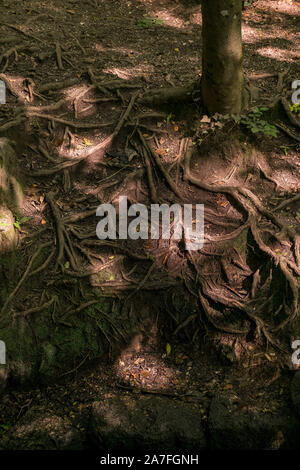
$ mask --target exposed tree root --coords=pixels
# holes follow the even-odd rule
[[[184,87],[178,87],[153,89],[146,92],[139,98],[139,102],[146,105],[151,106],[155,106],[164,104],[169,103],[188,102],[193,99],[193,94],[195,90],[195,84],[191,84],[190,86]]]
[[[67,254],[71,265],[74,270],[76,270],[78,266],[78,263],[73,249],[72,244],[67,232],[62,218],[59,212],[58,206],[55,201],[55,195],[52,191],[46,194],[46,200],[49,204],[51,208],[55,221],[57,238],[58,246],[58,252],[56,264],[60,266],[64,272],[64,251]]]
[[[300,193],[299,193],[294,196],[295,197],[289,198],[285,200],[273,209],[275,210],[273,211],[278,211],[283,209],[293,203],[299,200],[300,200]]]
[[[50,154],[41,139],[37,150],[55,166],[30,172],[30,176],[48,176],[64,170],[64,188],[66,192],[72,188],[68,169],[94,155],[104,155],[125,126],[131,126],[125,149],[135,147],[134,158],[142,157],[133,171],[125,176],[121,172],[132,166],[128,157],[128,164],[109,162],[99,162],[108,167],[119,168],[111,174],[106,173],[97,181],[101,186],[97,198],[114,204],[119,195],[126,192],[133,181],[138,201],[138,191],[144,192],[151,202],[158,203],[157,181],[160,174],[180,202],[185,202],[177,183],[182,169],[184,181],[206,192],[225,195],[232,206],[240,212],[237,219],[225,217],[208,207],[205,211],[205,221],[223,228],[223,234],[216,236],[206,233],[204,246],[195,254],[191,251],[185,256],[179,244],[171,240],[157,247],[154,256],[145,242],[136,252],[124,242],[108,240],[95,240],[95,231],[72,225],[95,215],[96,206],[64,217],[52,191],[45,195],[54,220],[57,246],[53,248],[53,242],[43,244],[32,257],[20,281],[8,297],[0,313],[6,313],[11,301],[26,279],[40,273],[49,267],[56,255],[56,267],[60,267],[63,274],[59,280],[48,281],[47,287],[59,282],[64,285],[73,284],[80,290],[89,277],[92,287],[101,289],[99,296],[117,298],[127,301],[137,295],[141,290],[149,291],[164,290],[174,294],[180,288],[188,290],[198,308],[195,314],[193,309],[182,320],[176,307],[171,315],[176,325],[174,335],[182,334],[184,329],[193,329],[194,337],[198,335],[200,321],[206,327],[210,324],[213,330],[245,338],[250,334],[279,350],[286,356],[286,348],[277,334],[293,324],[299,313],[298,297],[300,269],[300,237],[282,223],[276,212],[299,200],[299,194],[282,202],[272,211],[268,210],[256,194],[248,189],[245,184],[227,185],[229,181],[239,176],[239,165],[233,162],[227,175],[220,181],[210,184],[195,175],[191,169],[192,154],[195,147],[190,138],[182,138],[177,159],[166,169],[160,157],[145,138],[141,130],[146,128],[155,134],[161,130],[142,122],[144,118],[160,118],[166,114],[151,112],[132,115],[138,104],[159,105],[163,103],[197,101],[197,83],[187,87],[152,90],[143,94],[138,90],[133,93],[110,134],[99,143],[85,151],[81,156],[60,162]],[[118,89],[135,88],[139,86],[118,80],[99,81],[90,67],[88,73],[92,84],[73,99],[75,121],[78,117],[80,100],[90,105],[120,99],[124,106],[126,95]],[[65,126],[60,150],[66,146],[70,149],[74,148],[74,137],[68,129],[98,129],[113,124],[73,122],[47,113],[59,110],[67,103],[63,99],[53,104],[39,107],[25,104],[23,99],[22,109],[27,116],[49,120],[48,130],[52,133],[56,122]],[[98,305],[100,299],[82,295],[83,301],[70,297],[73,305],[57,321],[67,326],[73,326],[63,320]],[[94,276],[118,261],[130,258],[139,261],[121,270],[122,279],[104,281],[102,277]],[[51,91],[78,84],[77,78],[57,83],[50,83],[40,87],[40,92]],[[50,301],[15,314],[24,317],[47,309],[56,303],[56,297],[51,297]],[[111,332],[107,333],[99,320],[97,325],[109,343],[123,336],[109,318]],[[267,165],[260,161],[254,161],[253,169],[278,186]],[[43,263],[32,271],[33,262],[43,248],[52,245],[52,250]],[[153,262],[142,279],[130,275],[149,260]],[[56,41],[56,58],[59,70],[63,69],[65,58],[60,44]],[[10,49],[0,57],[0,61],[6,65],[19,49],[15,48]],[[288,255],[284,257],[274,249],[273,243],[286,242]],[[177,256],[176,277],[170,274],[168,263],[175,252]],[[25,121],[26,117],[20,114],[15,120],[0,127],[1,131]],[[88,99],[83,99],[89,92],[97,90],[105,96]],[[147,179],[149,192],[142,191],[140,184],[145,173]],[[255,254],[254,268],[248,266],[248,256],[251,249]],[[166,270],[164,276],[155,276],[154,271],[158,265]],[[34,84],[30,82],[26,90],[31,101],[33,96]],[[89,263],[89,268],[80,269],[82,255]],[[281,292],[277,292],[276,275],[284,288]],[[295,124],[288,113],[287,104],[283,99],[282,104],[291,122]],[[279,76],[278,86],[282,87],[283,76]],[[175,178],[169,175],[175,166]],[[117,190],[106,190],[118,184]],[[268,227],[264,229],[262,222],[267,222]],[[114,257],[114,261],[107,260]]]
[[[88,150],[84,155],[70,161],[66,161],[61,163],[50,169],[39,170],[31,172],[31,175],[36,176],[45,176],[53,174],[57,172],[78,164],[92,155],[99,152],[103,154],[107,148],[109,148],[115,138],[119,133],[126,120],[127,120],[137,98],[139,92],[135,92],[132,96],[129,103],[127,108],[120,118],[112,134],[108,136],[105,140]],[[72,123],[65,121],[63,123],[71,127],[72,127]],[[45,115],[39,115],[39,117],[45,117]],[[91,125],[86,124],[90,129]],[[38,114],[32,114],[36,116]],[[99,124],[98,127],[102,127]],[[49,117],[46,118],[49,119]]]
[[[138,129],[138,134],[142,143],[146,150],[152,157],[159,169],[161,173],[167,182],[170,188],[179,199],[182,200],[182,197],[178,189],[175,184],[170,177],[168,173],[165,169],[159,157],[146,141],[141,132]]]
[[[30,271],[35,260],[40,254],[43,249],[48,247],[52,245],[52,242],[48,242],[41,244],[37,250],[35,251],[30,260],[24,273],[16,286],[7,298],[1,310],[0,315],[2,316],[6,311],[10,303],[25,281],[30,273]]]
[[[69,78],[67,79],[62,81],[56,82],[57,81],[44,84],[39,87],[39,93],[43,93],[51,91],[55,91],[69,87],[78,84],[79,82],[78,78]]]
[[[14,318],[19,317],[25,317],[34,313],[37,313],[42,311],[46,311],[53,303],[57,301],[57,299],[56,297],[52,297],[51,299],[43,304],[36,307],[33,307],[29,309],[15,313],[14,314]]]
[[[39,112],[28,109],[28,115],[32,117],[36,117],[63,124],[69,127],[73,127],[79,129],[98,129],[111,126],[112,124],[111,122],[107,123],[83,123],[81,122],[77,123],[60,118],[47,114],[39,113]]]
[[[256,301],[241,301],[218,293],[216,287],[212,288],[208,287],[206,278],[200,271],[192,257],[193,263],[197,271],[197,280],[200,284],[203,292],[214,301],[233,308],[237,308],[248,316],[255,324],[259,335],[263,334],[268,342],[285,354],[285,360],[289,360],[286,347],[282,346],[272,335],[284,328],[295,320],[299,314],[298,295],[299,287],[297,281],[289,267],[299,276],[299,237],[295,238],[294,233],[285,228],[278,218],[274,217],[274,213],[266,209],[256,195],[245,187],[215,186],[204,183],[194,176],[189,168],[193,149],[191,145],[187,148],[184,167],[184,179],[206,191],[225,193],[231,196],[248,215],[248,219],[246,223],[228,235],[220,237],[220,241],[227,239],[235,239],[245,228],[250,227],[254,239],[259,249],[271,259],[283,275],[290,289],[292,299],[289,307],[285,304],[283,310],[281,304],[277,310],[277,316],[280,312],[285,311],[285,317],[279,324],[274,325],[259,317],[258,312],[263,313],[265,308],[272,305],[272,295],[266,299],[265,303],[261,303],[261,296],[258,296],[261,308],[257,309],[257,291],[261,280],[259,270],[254,275],[251,292],[251,297]],[[257,226],[258,215],[259,213],[281,230],[282,234],[286,233],[294,242],[296,254],[295,255],[296,263],[289,259],[284,259],[263,241],[261,233]],[[248,331],[221,325],[214,319],[215,313],[205,298],[199,291],[199,299],[209,322],[216,328],[229,333],[246,334]],[[208,241],[218,241],[216,237],[205,236]],[[298,195],[290,200],[299,200]],[[274,237],[279,237],[274,230]],[[205,255],[204,249],[200,251]]]
[[[286,126],[282,124],[278,123],[274,123],[276,124],[274,125],[290,137],[298,142],[300,142],[300,136],[297,135],[291,130]]]

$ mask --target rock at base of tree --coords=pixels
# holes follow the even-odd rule
[[[3,206],[0,209],[0,254],[3,254],[14,249],[16,245],[17,241],[17,233],[14,227],[14,219],[13,215],[9,209]]]
[[[149,395],[145,395],[137,398],[130,396],[119,396],[109,397],[105,400],[92,404],[91,431],[98,448],[106,450],[146,451],[166,452],[193,451],[198,451],[206,447],[206,441],[201,421],[201,416],[194,404],[187,404],[164,397]]]
[[[265,413],[261,410],[249,409],[244,409],[236,399],[235,394],[229,394],[225,395],[217,395],[211,402],[208,424],[208,428],[210,439],[212,449],[221,450],[261,450],[294,449],[299,445],[300,425],[300,421],[295,418],[288,409],[283,410],[279,410],[275,413]]]
[[[293,404],[298,414],[300,415],[300,370],[298,370],[295,374],[291,383],[291,396]]]

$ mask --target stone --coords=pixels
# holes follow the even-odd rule
[[[217,450],[260,450],[295,449],[299,447],[300,423],[289,409],[279,410],[273,413],[266,413],[262,410],[251,408],[246,410],[241,407],[232,392],[227,394],[217,394],[213,399],[211,403],[208,421],[208,429],[212,449]]]
[[[98,448],[105,450],[143,451],[170,452],[187,452],[198,451],[206,447],[206,440],[199,410],[195,405],[183,403],[167,397],[142,395],[137,397],[124,395],[124,396],[115,395],[108,397],[100,402],[95,402],[92,407],[91,420],[91,432]]]
[[[65,416],[64,418],[50,413],[43,409],[42,410],[32,408],[19,423],[8,430],[2,437],[0,443],[0,450],[83,450],[85,437]]]

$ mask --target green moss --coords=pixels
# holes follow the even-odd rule
[[[27,318],[18,318],[13,324],[10,320],[6,326],[0,329],[0,337],[6,344],[7,350],[8,366],[12,377],[20,383],[28,380],[33,382],[38,378],[47,381],[73,367],[88,355],[89,358],[100,357],[104,350],[101,342],[106,343],[97,323],[104,322],[103,328],[109,336],[111,332],[111,323],[100,313],[104,311],[111,312],[110,300],[100,298],[97,304],[75,315],[71,319],[73,326],[67,327],[58,323],[53,323],[52,314],[52,307],[47,311],[33,315]],[[7,295],[7,290],[2,289],[2,296]],[[54,316],[59,319],[59,312]],[[117,316],[118,309],[114,309]]]
[[[45,342],[42,346],[42,360],[39,369],[39,373],[42,377],[43,379],[51,377],[56,373],[57,366],[56,362],[57,358],[57,348],[53,345],[51,343]]]
[[[113,271],[112,271],[108,268],[103,270],[98,273],[92,275],[93,281],[98,282],[103,282],[107,281],[114,280],[115,277]]]
[[[8,281],[6,287],[5,285],[6,290],[10,290],[14,287],[16,282],[16,278],[18,277],[17,271],[20,265],[20,260],[24,259],[23,258],[20,250],[13,250],[3,256],[1,256],[1,264],[4,266],[5,272],[6,277]]]
[[[49,330],[50,330],[48,322],[46,321],[44,317],[40,318],[35,322],[34,327],[34,329],[35,335],[38,341],[38,342],[43,341],[45,341],[49,336]]]
[[[35,376],[36,370],[38,364],[39,358],[38,352],[36,346],[36,341],[32,331],[25,319],[19,319],[14,324],[0,330],[0,338],[6,343],[7,365],[13,377],[18,377],[19,382],[30,380]]]
[[[244,230],[243,230],[238,237],[234,240],[233,245],[233,246],[239,254],[245,253],[245,252],[247,248],[248,234],[249,230],[248,228]]]

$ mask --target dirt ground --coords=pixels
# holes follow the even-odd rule
[[[294,374],[280,358],[281,344],[268,331],[278,331],[286,325],[287,313],[298,310],[299,242],[300,220],[299,194],[300,180],[299,133],[275,102],[283,95],[290,100],[292,80],[299,79],[299,2],[288,0],[255,1],[243,11],[244,68],[249,95],[249,109],[264,106],[275,107],[269,116],[277,125],[278,137],[254,136],[244,127],[216,115],[208,119],[196,98],[191,105],[169,103],[157,106],[140,98],[154,88],[187,86],[201,77],[201,7],[195,1],[143,0],[121,1],[97,0],[81,2],[77,0],[21,1],[12,6],[10,1],[0,0],[0,77],[7,85],[7,104],[0,106],[0,136],[14,140],[24,193],[19,229],[18,260],[7,259],[0,265],[1,301],[14,318],[29,318],[49,311],[56,328],[72,326],[70,319],[99,301],[99,293],[115,302],[130,298],[128,315],[150,319],[137,332],[131,331],[128,338],[125,324],[118,325],[108,338],[104,358],[95,360],[90,351],[66,365],[59,364],[55,383],[35,386],[11,382],[0,404],[0,435],[4,437],[30,413],[39,416],[48,413],[69,419],[79,430],[84,431],[84,420],[94,402],[115,393],[160,394],[195,403],[206,424],[212,399],[216,394],[230,391],[236,395],[242,414],[253,410],[266,416],[292,409],[290,382]],[[149,205],[152,201],[201,203],[205,204],[205,231],[210,241],[200,254],[188,257],[181,246],[165,240],[103,244],[93,238],[96,223],[95,210],[100,203],[116,202],[120,195],[127,195],[129,202]],[[7,301],[39,246],[44,244],[46,248],[34,267],[36,274],[26,277],[12,298]],[[183,288],[189,300],[185,311],[173,291]],[[234,238],[238,240],[234,248],[215,243],[218,237],[226,242]],[[258,200],[249,193],[237,193],[227,185],[251,189]],[[260,319],[254,314],[265,301],[267,306]],[[260,288],[253,282],[256,271],[262,277]],[[270,311],[277,314],[268,330]],[[193,147],[191,159],[186,165],[188,147]],[[204,314],[199,318],[197,311],[199,299]],[[268,255],[275,264],[270,276]],[[251,216],[260,212],[256,227]],[[251,309],[240,306],[250,300]],[[207,324],[214,330],[211,341]],[[193,178],[204,183],[193,185]],[[296,334],[288,330],[289,339]]]

